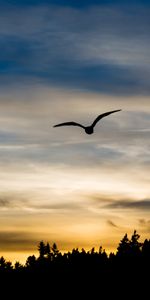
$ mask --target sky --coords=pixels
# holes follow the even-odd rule
[[[11,261],[24,261],[30,254],[37,254],[37,244],[42,240],[51,244],[56,242],[60,251],[67,251],[76,248],[90,250],[93,246],[97,250],[101,245],[108,253],[115,250],[121,238],[127,233],[129,238],[136,229],[143,240],[149,237],[150,231],[150,108],[150,1],[80,1],[36,1],[6,1],[0,1],[0,254]],[[93,135],[86,135],[82,129],[77,127],[68,127],[52,128],[55,124],[67,121],[75,121],[88,126],[101,113],[118,109],[122,110],[105,118],[97,124]]]

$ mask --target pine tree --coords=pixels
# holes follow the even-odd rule
[[[129,254],[130,248],[130,242],[128,238],[127,233],[126,233],[123,238],[120,242],[118,247],[117,250],[117,255],[120,256],[125,256]]]

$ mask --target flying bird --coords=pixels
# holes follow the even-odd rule
[[[78,126],[84,129],[87,135],[88,133],[89,135],[94,133],[94,128],[98,121],[99,121],[103,118],[109,115],[110,114],[120,111],[122,110],[120,109],[118,110],[117,110],[106,112],[102,114],[99,115],[90,126],[83,126],[83,125],[72,121],[70,122],[66,122],[54,125],[53,127],[68,126]]]

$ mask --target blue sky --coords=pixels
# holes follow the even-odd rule
[[[150,41],[149,37],[150,27],[150,12],[149,1],[8,1],[0,1],[0,113],[0,229],[1,254],[18,260],[18,256],[32,254],[39,240],[46,239],[51,243],[55,241],[61,249],[66,250],[79,246],[88,249],[101,243],[106,249],[113,251],[125,232],[131,233],[136,228],[145,238],[150,231],[149,206],[150,193],[149,188],[150,183],[149,176],[150,158],[149,160],[150,134],[149,118],[150,112]],[[76,121],[88,126],[99,113],[122,108],[122,111],[105,118],[96,126],[94,135],[87,137],[80,128],[53,128],[54,124],[65,121]],[[19,251],[16,255],[16,244]]]
[[[82,1],[76,0],[42,0],[44,1],[38,0],[27,0],[23,1],[19,0],[4,0],[6,1],[1,0],[0,3],[1,4],[5,3],[4,4],[8,3],[9,4],[24,5],[49,4],[59,5],[66,6],[81,7],[85,7],[91,5],[109,5],[107,4],[112,5],[119,4],[119,5],[123,4],[124,5],[125,3],[129,5],[136,4],[149,4],[149,0],[130,0],[125,1],[121,0],[83,0]]]
[[[36,78],[53,85],[94,91],[100,91],[103,93],[126,94],[149,94],[150,80],[149,54],[150,50],[149,35],[150,28],[149,15],[149,10],[146,5],[139,6],[105,5],[95,7],[94,5],[88,6],[82,8],[70,5],[66,7],[62,0],[57,6],[53,6],[41,4],[31,6],[23,4],[1,9],[1,44],[0,49],[1,53],[0,64],[1,70],[2,84],[6,83],[19,78],[20,81],[30,78]]]

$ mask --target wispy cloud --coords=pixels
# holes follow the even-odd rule
[[[139,225],[138,223],[140,230],[146,231],[144,232],[149,233],[150,233],[150,220],[148,217],[147,219],[141,218],[143,219],[139,219]]]
[[[150,226],[150,220],[140,219],[139,220],[139,224],[143,226],[147,225]]]
[[[18,251],[20,250],[24,251],[33,249],[33,245],[36,245],[39,241],[30,233],[28,232],[27,234],[25,231],[21,231],[15,230],[10,231],[4,230],[6,231],[0,231],[0,232],[1,250],[10,251],[16,251],[16,246]]]
[[[112,221],[110,220],[107,220],[107,224],[112,227],[117,228],[119,227]]]
[[[11,209],[9,210],[16,209],[21,209],[21,210],[26,206],[28,202],[25,195],[22,193],[10,193],[4,192],[6,193],[1,193],[0,198],[0,205],[1,209]]]
[[[124,200],[116,201],[107,205],[106,206],[113,209],[113,208],[116,209],[136,209],[145,210],[150,209],[150,200],[148,199],[143,199],[145,200],[138,201],[134,201]]]
[[[0,96],[0,207],[1,241],[11,250],[17,244],[30,246],[31,239],[34,241],[49,237],[62,241],[64,245],[71,243],[89,245],[89,239],[94,243],[113,235],[112,246],[129,227],[135,228],[135,223],[145,235],[149,227],[150,191],[149,193],[150,180],[149,176],[150,160],[149,152],[150,146],[149,116],[150,112],[149,97],[150,88],[149,39],[149,8],[144,6],[122,6],[107,5],[75,7],[71,5],[63,7],[59,0],[56,5],[22,5],[11,7],[2,6],[0,13],[1,22],[0,33],[0,49],[1,53],[0,64],[1,73],[0,78],[1,91]],[[52,126],[58,122],[73,121],[89,125],[99,113],[116,109],[123,109],[118,113],[104,119],[96,126],[94,135],[88,136],[79,128],[68,127],[56,129]]]
[[[149,9],[143,6],[130,9],[110,6],[90,7],[81,10],[73,8],[58,6],[44,6],[25,7],[14,10],[1,10],[1,22],[5,25],[0,27],[1,39],[1,65],[4,75],[7,71],[8,76],[12,74],[17,76],[35,76],[56,85],[72,87],[91,90],[97,90],[109,93],[122,93],[149,94],[149,76],[150,72],[149,63],[149,52],[150,48],[149,37]],[[91,21],[89,26],[89,18]]]
[[[125,165],[129,164],[137,167],[135,156],[141,166],[148,165],[149,157],[149,131],[146,130],[149,128],[149,98],[118,98],[108,97],[98,94],[82,92],[72,92],[68,90],[54,89],[46,87],[36,88],[32,87],[26,92],[19,88],[17,92],[13,89],[4,93],[0,96],[1,109],[0,116],[0,140],[1,144],[0,146],[1,162],[21,163],[25,162],[36,163],[53,163],[69,165],[86,166],[88,158],[88,164],[92,167],[114,164],[120,164]],[[110,117],[104,119],[96,126],[94,135],[87,138],[83,130],[79,128],[68,127],[56,129],[52,127],[54,124],[68,120],[73,120],[87,125],[91,123],[98,114],[116,108],[122,108],[121,112]],[[141,109],[141,100],[143,104]]]

